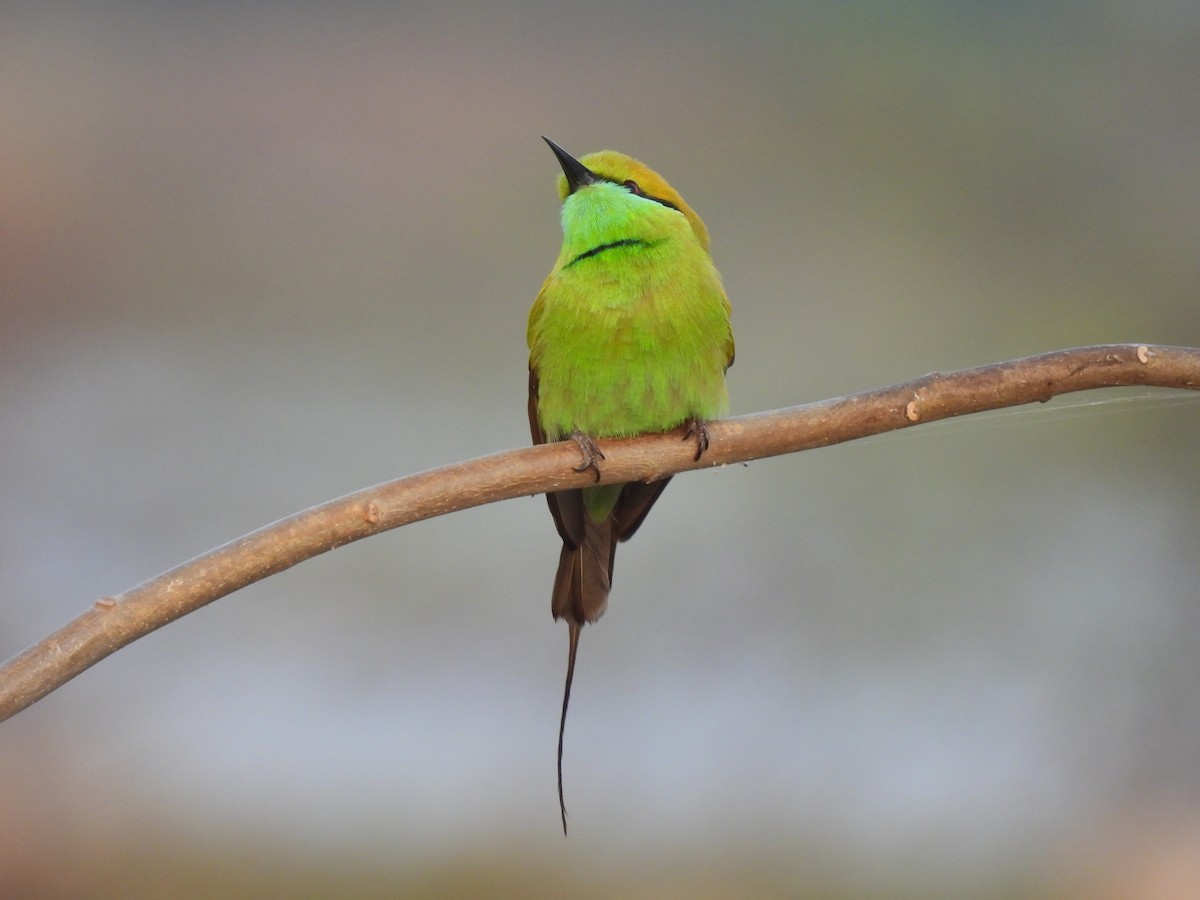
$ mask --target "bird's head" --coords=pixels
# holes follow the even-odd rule
[[[630,209],[639,210],[649,219],[659,216],[661,210],[684,216],[694,235],[705,251],[709,251],[709,238],[706,225],[675,190],[658,173],[639,161],[625,154],[609,150],[600,151],[576,159],[548,138],[543,138],[555,154],[563,170],[558,179],[558,191],[564,202],[573,195],[597,189],[607,195],[609,199]],[[657,204],[660,209],[640,205],[645,203]]]

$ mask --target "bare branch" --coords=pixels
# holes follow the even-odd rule
[[[500,500],[595,483],[592,471],[575,472],[579,449],[570,441],[495,454],[377,485],[290,516],[215,549],[116,596],[104,598],[59,630],[0,667],[0,721],[19,712],[105,657],[142,636],[233,591],[336,547],[409,523]],[[604,454],[601,483],[648,481],[690,469],[735,463],[819,447],[959,415],[1047,400],[1059,394],[1105,387],[1135,385],[1200,389],[1200,348],[1123,344],[1070,349],[948,374],[933,373],[903,384],[791,408],[709,423],[711,446],[700,461],[694,461],[694,443],[674,434],[599,441]]]

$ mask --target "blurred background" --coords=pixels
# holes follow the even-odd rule
[[[705,218],[733,305],[739,355],[728,380],[735,414],[780,407],[1053,349],[1114,340],[1200,345],[1200,5],[1188,2],[643,3],[377,4],[6,3],[0,13],[0,657],[13,655],[109,595],[274,519],[376,482],[527,443],[525,314],[560,245],[554,161],[542,133],[578,155],[610,146],[657,167]],[[678,479],[619,561],[608,616],[583,636],[564,753],[570,839],[560,833],[553,762],[568,635],[548,612],[559,541],[541,498],[512,501],[415,525],[328,554],[246,589],[131,645],[0,727],[0,892],[5,896],[857,896],[1176,897],[1200,895],[1200,398],[1161,391],[1102,392]]]

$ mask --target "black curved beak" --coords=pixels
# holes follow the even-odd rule
[[[599,177],[552,140],[543,135],[543,140],[547,143],[557,158],[564,172],[569,188],[569,193],[573,193],[579,188],[600,181]]]

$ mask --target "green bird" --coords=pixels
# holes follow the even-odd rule
[[[531,308],[527,333],[529,349],[529,420],[534,444],[574,439],[584,456],[579,471],[594,470],[598,481],[601,453],[592,440],[685,429],[684,439],[695,439],[697,460],[708,447],[707,421],[725,415],[729,406],[724,374],[735,358],[729,301],[710,255],[708,231],[700,218],[662,177],[639,161],[615,151],[602,151],[576,159],[545,137],[564,171],[558,180],[564,240],[558,257]],[[670,478],[648,483],[613,484],[547,494],[548,504],[563,545],[552,594],[552,615],[569,623],[569,653],[558,741],[558,789],[564,834],[567,818],[562,783],[563,737],[580,632],[584,624],[596,622],[605,610],[611,585],[616,544],[633,536]]]

